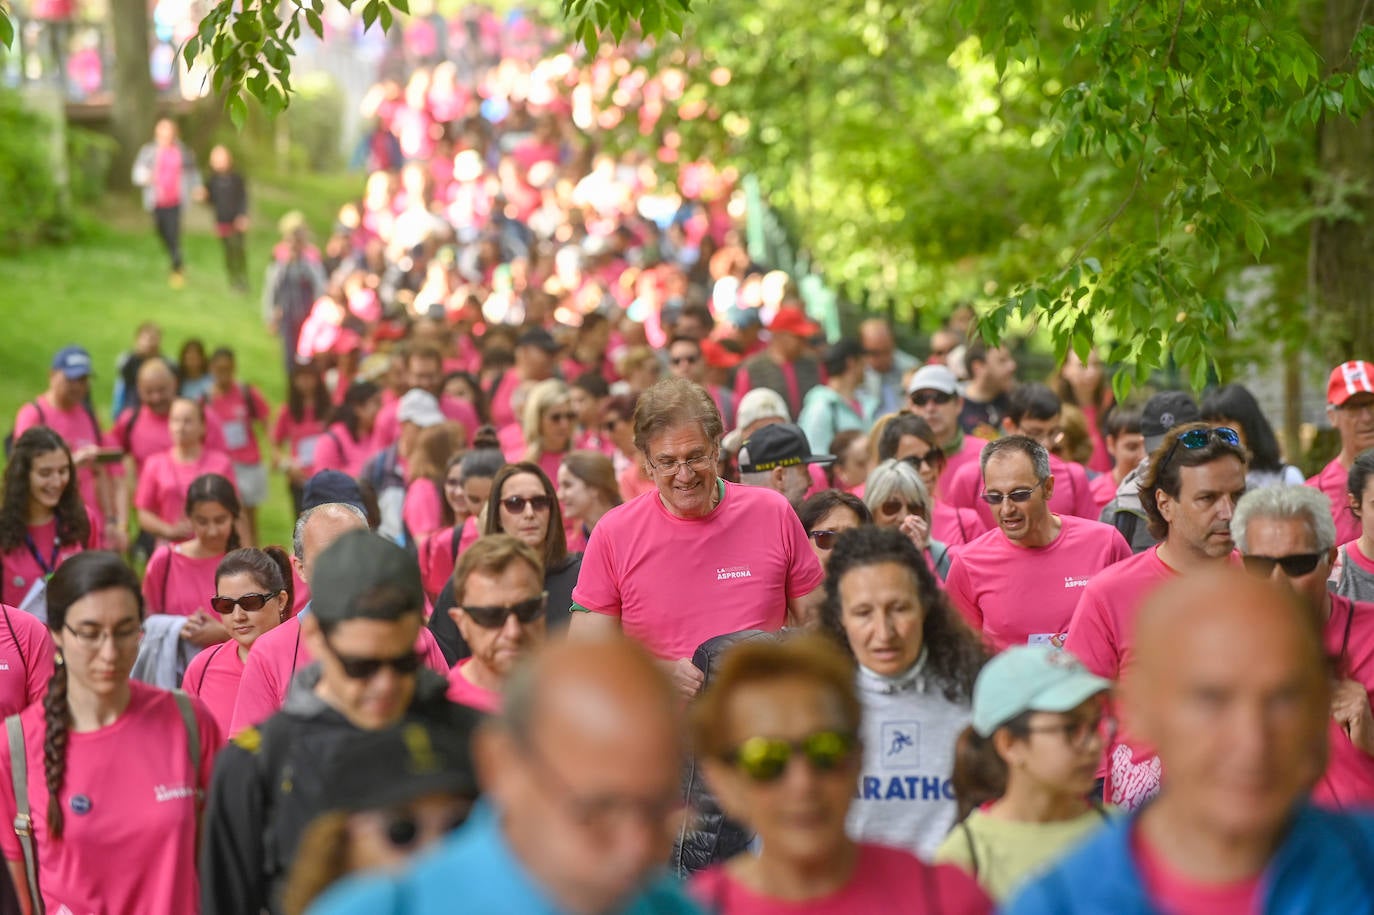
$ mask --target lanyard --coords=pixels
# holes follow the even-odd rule
[[[49,560],[45,563],[30,533],[25,535],[27,548],[46,577],[51,577],[57,565],[61,546],[59,538],[54,536],[53,546]]]

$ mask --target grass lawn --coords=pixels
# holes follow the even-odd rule
[[[207,206],[193,206],[184,233],[186,284],[180,291],[169,288],[166,259],[147,215],[140,209],[135,194],[112,195],[90,218],[79,239],[64,247],[47,247],[15,254],[0,254],[0,314],[7,325],[0,341],[0,434],[10,431],[17,408],[45,388],[52,353],[66,344],[79,343],[91,351],[97,370],[93,391],[97,411],[107,426],[116,357],[131,345],[135,327],[143,320],[156,320],[163,328],[164,352],[174,358],[185,338],[199,337],[209,350],[224,344],[236,350],[240,376],[261,388],[274,408],[283,400],[284,386],[279,342],[267,332],[261,318],[261,281],[276,235],[276,220],[289,209],[302,210],[320,242],[328,233],[339,204],[361,192],[362,176],[353,174],[307,175],[249,180],[252,226],[249,239],[249,270],[255,287],[250,295],[235,295],[229,288]],[[284,480],[275,476],[259,521],[264,542],[289,543],[292,516]]]

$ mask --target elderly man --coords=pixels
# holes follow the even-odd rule
[[[417,565],[401,548],[366,530],[351,530],[341,536],[318,557],[311,612],[299,626],[300,634],[318,660],[301,672],[283,709],[260,725],[241,732],[219,755],[207,805],[201,863],[202,912],[213,913],[281,912],[280,895],[301,834],[314,817],[325,812],[323,774],[327,762],[360,733],[387,730],[409,721],[468,737],[481,715],[446,699],[447,682],[439,675],[423,668],[415,646],[423,627],[425,600]]]
[[[699,690],[704,676],[690,661],[697,647],[716,636],[748,629],[780,630],[790,609],[797,611],[803,598],[822,585],[824,575],[799,520],[784,497],[767,489],[724,483],[716,472],[723,423],[713,401],[701,387],[676,377],[658,381],[639,399],[634,416],[635,443],[655,481],[656,491],[612,509],[599,522],[582,561],[568,637],[575,640],[623,630],[674,669],[675,682],[689,696]]]
[[[780,493],[795,507],[801,503],[812,483],[808,466],[832,464],[836,456],[828,454],[814,454],[806,436],[800,427],[791,423],[776,423],[759,428],[741,446],[738,457],[741,484],[766,488]]]
[[[1230,528],[1235,506],[1245,491],[1246,455],[1234,430],[1216,429],[1200,422],[1174,428],[1152,454],[1140,484],[1140,499],[1158,545],[1106,569],[1086,584],[1071,621],[1065,647],[1082,660],[1092,673],[1114,680],[1131,665],[1135,615],[1149,594],[1174,577],[1230,564],[1235,547]],[[1159,761],[1146,746],[1120,737],[1109,751],[1105,798],[1109,803],[1133,808],[1146,801],[1159,787]]]
[[[684,915],[698,911],[675,882],[661,874],[678,827],[673,816],[681,807],[679,782],[684,752],[680,701],[649,655],[622,639],[593,643],[560,643],[517,672],[507,685],[503,715],[480,730],[474,751],[485,801],[456,836],[403,874],[359,878],[334,887],[311,911],[317,915],[360,915],[384,912],[400,915],[438,915],[457,911],[527,915],[619,913],[623,915]]]
[[[1313,792],[1317,803],[1338,809],[1370,806],[1374,801],[1374,716],[1371,712],[1369,690],[1374,684],[1374,606],[1329,593],[1327,583],[1336,550],[1336,531],[1324,496],[1310,487],[1274,486],[1249,492],[1237,506],[1231,527],[1247,571],[1291,587],[1322,627],[1325,650],[1336,664],[1331,711],[1327,727],[1331,753],[1326,771]]]
[[[1027,436],[1015,435],[990,443],[982,452],[983,501],[993,508],[998,527],[956,550],[946,581],[946,590],[974,630],[996,651],[1020,644],[1061,644],[1084,586],[1103,569],[1132,555],[1127,544],[1116,530],[1099,522],[1052,512],[1051,504],[1058,481],[1051,468],[1050,456],[1044,445]]]
[[[448,672],[450,700],[491,714],[499,710],[502,690],[514,667],[544,641],[546,630],[544,576],[542,560],[532,548],[508,534],[491,534],[480,538],[461,553],[453,575],[454,607],[448,611],[471,653]]]
[[[1115,913],[1369,913],[1374,902],[1374,819],[1323,811],[1304,800],[1326,761],[1324,734],[1332,700],[1323,645],[1315,619],[1284,589],[1227,568],[1172,582],[1148,600],[1136,623],[1135,658],[1121,686],[1127,725],[1156,748],[1168,774],[1158,798],[1144,810],[1105,829],[1024,890],[1006,909],[1012,915]]]
[[[1306,484],[1316,487],[1328,497],[1337,532],[1337,545],[1359,539],[1362,533],[1360,521],[1349,508],[1347,496],[1347,476],[1356,456],[1374,445],[1374,363],[1351,360],[1332,369],[1328,382],[1327,415],[1340,434],[1341,451],[1322,471],[1308,480]]]
[[[964,406],[957,379],[949,369],[942,365],[927,365],[918,370],[911,378],[908,387],[909,411],[925,420],[936,437],[946,458],[942,478],[950,478],[963,466],[976,463],[986,440],[965,434],[958,419]]]
[[[867,364],[860,395],[866,416],[875,417],[898,411],[903,407],[905,397],[904,378],[921,364],[917,358],[897,348],[890,324],[884,319],[872,318],[862,322],[859,328],[859,343],[866,357]]]

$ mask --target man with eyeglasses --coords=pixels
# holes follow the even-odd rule
[[[1329,376],[1327,400],[1327,415],[1340,434],[1341,450],[1322,471],[1308,480],[1307,485],[1316,487],[1328,497],[1337,532],[1338,546],[1360,538],[1362,532],[1360,521],[1350,509],[1347,496],[1348,474],[1357,455],[1374,446],[1374,364],[1363,361],[1349,361],[1335,367]]]
[[[1248,493],[1237,506],[1231,527],[1247,571],[1292,589],[1321,626],[1326,653],[1335,660],[1332,703],[1326,729],[1330,750],[1326,770],[1313,792],[1315,802],[1338,810],[1374,805],[1374,715],[1371,711],[1369,691],[1374,685],[1374,606],[1332,594],[1326,587],[1336,552],[1336,530],[1323,495],[1306,486],[1273,486]]]
[[[201,860],[202,912],[211,913],[281,912],[281,891],[303,829],[322,810],[323,771],[342,745],[362,732],[379,731],[413,721],[469,736],[481,716],[476,710],[447,701],[448,681],[424,667],[414,646],[423,626],[425,599],[417,565],[403,549],[368,531],[352,531],[339,538],[318,558],[312,582],[312,611],[301,622],[302,635],[317,661],[298,675],[281,711],[259,726],[242,731],[218,757],[207,806]]]
[[[599,521],[584,555],[573,600],[569,639],[597,638],[622,631],[643,644],[672,671],[676,683],[685,695],[696,695],[704,675],[690,660],[698,647],[716,636],[751,629],[778,632],[790,614],[799,616],[803,599],[823,584],[824,574],[798,518],[785,497],[763,488],[724,483],[716,472],[723,426],[716,406],[702,387],[672,376],[658,382],[639,398],[634,415],[634,440],[656,489],[612,509]]]
[[[1158,545],[1109,567],[1086,584],[1072,618],[1064,647],[1078,657],[1092,673],[1115,681],[1132,662],[1134,621],[1143,602],[1158,588],[1175,577],[1223,567],[1236,562],[1230,524],[1237,504],[1246,491],[1246,455],[1236,430],[1192,422],[1172,429],[1151,456],[1140,483],[1140,500]],[[1109,750],[1104,797],[1108,803],[1134,809],[1156,794],[1159,786],[1160,763],[1151,749],[1134,741],[1123,731]]]
[[[490,714],[499,711],[502,690],[514,667],[544,642],[546,633],[544,575],[541,559],[530,546],[504,533],[483,536],[461,553],[453,575],[454,606],[448,611],[471,654],[450,669],[448,699]]]
[[[964,465],[975,465],[986,440],[966,435],[959,422],[963,401],[957,380],[950,369],[942,365],[927,365],[918,370],[908,382],[908,410],[925,420],[934,434],[946,458],[946,465],[940,479],[948,479]]]
[[[510,677],[501,715],[480,728],[473,748],[483,797],[460,832],[403,872],[357,878],[336,885],[311,908],[312,915],[444,915],[454,912],[548,915],[552,913],[620,913],[624,915],[687,915],[700,911],[663,869],[683,815],[679,781],[685,751],[680,699],[648,654],[622,638],[592,643],[553,645]]]
[[[1130,549],[1116,530],[1098,522],[1052,512],[1051,505],[1056,482],[1045,445],[1026,436],[1014,435],[991,443],[982,451],[983,502],[992,507],[998,527],[956,550],[946,580],[946,590],[973,629],[997,652],[1015,645],[1061,645],[1077,602],[1088,582],[1107,567],[1131,556]]]
[[[808,466],[815,464],[825,465],[835,462],[835,455],[813,453],[807,437],[799,426],[789,423],[777,423],[762,427],[752,434],[741,447],[738,455],[741,485],[767,488],[780,493],[794,506],[799,506],[812,484]]]

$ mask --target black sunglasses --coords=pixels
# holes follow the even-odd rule
[[[1320,552],[1315,553],[1295,554],[1279,557],[1274,557],[1255,555],[1246,555],[1241,558],[1246,571],[1261,577],[1269,577],[1276,565],[1282,568],[1285,575],[1290,578],[1303,576],[1312,572],[1320,562],[1324,554]]]
[[[397,814],[387,821],[385,832],[388,842],[396,849],[410,849],[421,835],[421,826],[414,817],[408,814]],[[450,833],[459,828],[468,818],[464,815],[454,817],[448,821],[444,828],[444,834]]]
[[[527,505],[533,508],[536,513],[541,513],[549,510],[551,505],[550,497],[543,495],[527,498],[519,496],[509,496],[500,500],[503,507],[512,514],[523,514]]]
[[[808,533],[808,537],[814,541],[817,547],[823,550],[828,550],[832,549],[840,532],[832,530],[813,530]]]
[[[922,456],[910,455],[902,459],[903,462],[918,470],[928,466],[938,470],[946,463],[944,453],[935,448],[933,448]]]
[[[910,395],[910,401],[914,406],[923,408],[931,404],[943,405],[947,404],[953,400],[955,395],[939,391],[931,391],[919,391]]]
[[[1241,447],[1241,440],[1236,430],[1228,427],[1215,427],[1210,429],[1193,429],[1179,435],[1160,463],[1160,474],[1180,446],[1187,450],[1198,450],[1206,447],[1214,440],[1235,447]]]
[[[885,501],[880,505],[880,510],[884,515],[891,516],[895,515],[903,511],[907,514],[921,514],[925,507],[918,505],[913,505],[898,498],[893,498]]]
[[[1006,499],[1016,504],[1023,504],[1029,501],[1037,489],[1044,485],[1045,480],[1041,480],[1035,487],[1018,489],[1007,493],[995,492],[985,492],[979,495],[984,502],[993,507],[1000,506]]]
[[[232,613],[236,605],[241,607],[248,612],[255,612],[263,609],[268,602],[275,598],[278,594],[258,593],[248,593],[236,598],[221,596],[215,596],[210,599],[211,608],[218,614],[225,615]]]
[[[351,679],[364,681],[372,679],[384,668],[389,668],[398,675],[409,675],[417,672],[422,662],[421,657],[413,650],[401,656],[390,658],[364,658],[340,654],[326,639],[325,643],[331,653],[339,663],[345,675]]]
[[[490,629],[498,629],[504,626],[509,616],[514,615],[520,623],[530,623],[542,614],[546,606],[547,592],[543,592],[540,596],[506,606],[464,606],[460,609],[479,626]]]

